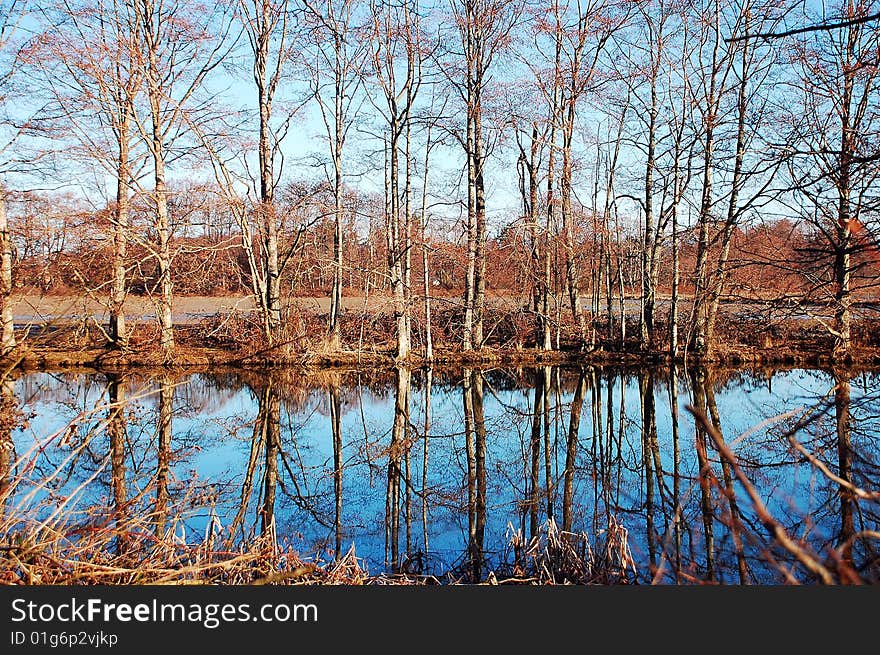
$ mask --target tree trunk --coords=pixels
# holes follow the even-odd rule
[[[403,269],[402,273],[405,311],[405,330],[410,342],[412,338],[412,323],[413,291],[411,275],[412,269],[412,171],[411,144],[411,122],[407,116],[405,126],[405,143],[404,198],[402,236],[403,255],[402,260]],[[408,97],[408,106],[412,105],[412,98]]]
[[[721,90],[717,89],[719,71],[718,60],[720,44],[720,20],[717,14],[713,17],[714,23],[715,40],[713,48],[707,95],[705,99],[703,159],[702,184],[697,251],[694,278],[693,312],[695,320],[691,346],[697,354],[704,355],[708,353],[707,333],[709,310],[709,300],[708,259],[710,244],[710,226],[712,221],[714,152],[715,146],[715,130],[718,118]]]
[[[620,318],[619,331],[619,341],[621,352],[625,351],[626,347],[627,325],[626,300],[624,280],[623,277],[623,254],[621,251],[623,245],[620,240],[618,229],[616,237],[616,241],[618,252],[616,272],[618,291],[618,310]]]
[[[427,138],[424,162],[424,168],[421,207],[421,228],[424,302],[425,322],[425,358],[429,363],[433,358],[433,347],[431,311],[430,280],[429,268],[426,203],[427,199],[428,176],[431,145],[431,125],[427,129]]]
[[[526,166],[528,177],[528,213],[530,237],[530,255],[532,290],[532,308],[535,318],[536,340],[544,334],[545,316],[542,312],[543,284],[543,277],[540,269],[542,260],[540,238],[538,227],[539,218],[538,205],[539,182],[537,173],[539,148],[539,139],[537,122],[533,122],[532,126],[529,156]]]
[[[266,299],[265,304],[268,315],[268,326],[274,342],[274,337],[281,325],[280,271],[279,266],[279,244],[277,224],[273,201],[267,202],[263,201],[260,209],[262,218],[264,222],[263,236],[265,253],[264,267]]]
[[[12,295],[13,283],[12,279],[13,245],[8,224],[5,190],[0,184],[0,355],[7,355],[16,345],[14,330],[14,319],[12,303]]]
[[[116,532],[116,550],[118,554],[125,553],[129,539],[125,526],[127,517],[126,504],[127,499],[126,484],[125,446],[126,442],[126,385],[123,379],[115,374],[110,374],[108,384],[108,396],[109,406],[107,424],[107,429],[110,445],[112,511]]]
[[[169,497],[168,480],[171,457],[172,425],[174,387],[170,376],[163,374],[159,381],[157,437],[157,460],[155,513],[155,534],[161,541],[165,536]]]
[[[334,239],[333,244],[334,274],[331,292],[329,319],[329,340],[331,349],[339,349],[341,340],[339,318],[342,302],[344,235],[343,229],[342,164],[344,137],[343,103],[345,90],[344,85],[344,72],[342,68],[342,40],[338,33],[335,37],[334,104],[334,138],[333,142],[334,188]]]
[[[482,126],[481,86],[477,85],[474,118],[474,156],[475,174],[474,185],[476,241],[475,248],[475,288],[473,318],[473,344],[477,349],[481,349],[483,345],[485,297],[486,291],[486,246],[487,232],[485,206],[485,192],[483,168],[484,164]]]
[[[738,220],[740,210],[738,206],[739,194],[743,184],[743,168],[746,144],[746,123],[748,107],[749,53],[749,42],[747,38],[743,43],[737,106],[737,134],[734,167],[726,220],[721,238],[721,249],[708,295],[705,331],[706,352],[710,354],[714,346],[714,333],[717,314],[727,274],[727,267],[734,228]],[[743,32],[748,33],[748,12]]]
[[[158,240],[157,255],[159,271],[159,284],[158,319],[160,331],[159,344],[166,364],[172,360],[174,351],[173,310],[173,285],[171,271],[171,230],[167,199],[167,190],[164,166],[164,156],[161,136],[157,127],[154,131],[153,147],[154,151],[154,197],[156,216],[156,225]]]
[[[561,209],[566,275],[569,297],[569,303],[573,322],[579,331],[581,342],[585,337],[585,322],[579,306],[579,289],[578,268],[574,250],[574,233],[572,224],[573,220],[571,203],[573,170],[572,159],[572,146],[575,118],[575,97],[568,98],[567,115],[563,125],[562,175],[560,181]],[[596,317],[594,312],[591,323],[595,326]],[[601,258],[599,266],[601,270]]]
[[[556,200],[554,196],[555,170],[556,129],[555,120],[556,111],[555,107],[556,101],[554,96],[552,113],[554,117],[551,125],[547,172],[547,196],[546,219],[544,235],[542,302],[541,314],[543,318],[542,349],[548,351],[552,349],[552,323],[550,313],[550,297],[552,285],[552,268],[551,264],[552,248],[552,233],[555,227]]]
[[[464,303],[464,318],[462,344],[462,349],[467,352],[473,349],[474,306],[476,295],[477,238],[476,215],[476,191],[475,187],[476,171],[476,164],[474,154],[474,132],[472,86],[471,72],[469,67],[467,86],[467,109],[466,140],[467,175],[467,254],[465,278]]]
[[[647,157],[645,173],[644,200],[645,219],[641,261],[642,295],[640,329],[640,346],[644,351],[650,348],[653,337],[655,302],[655,288],[653,274],[655,268],[653,258],[656,240],[653,207],[653,191],[655,162],[657,107],[658,102],[657,89],[657,70],[659,63],[652,63],[652,71],[650,95],[651,101],[649,111]]]
[[[114,213],[113,238],[114,245],[112,271],[112,281],[110,299],[110,316],[109,329],[111,340],[116,348],[124,349],[128,342],[124,306],[126,291],[126,266],[129,214],[129,143],[128,139],[129,125],[129,116],[127,108],[125,115],[119,126],[118,145],[116,205]]]
[[[400,127],[397,121],[396,107],[392,107],[393,116],[389,125],[391,136],[389,147],[390,181],[390,205],[389,228],[391,255],[391,267],[390,274],[397,331],[397,360],[403,360],[408,357],[410,349],[407,315],[405,281],[405,257],[403,237],[404,231],[401,218],[399,187],[399,151],[398,138]]]
[[[275,527],[274,518],[274,512],[276,501],[276,492],[278,481],[278,459],[281,453],[280,432],[280,417],[281,399],[271,382],[267,382],[261,397],[261,418],[264,422],[263,433],[266,439],[263,503],[261,510],[261,535],[271,534]]]
[[[580,372],[571,406],[567,440],[566,458],[563,487],[563,531],[572,532],[572,509],[574,490],[574,482],[580,424],[586,381],[584,370]]]
[[[670,356],[673,360],[677,357],[678,351],[678,324],[679,320],[678,313],[679,292],[680,280],[680,269],[678,235],[678,219],[677,221],[678,210],[677,206],[672,209],[672,241],[673,273],[671,293],[671,301],[669,317],[669,350]]]
[[[164,118],[162,104],[165,99],[162,76],[158,60],[162,44],[157,42],[155,9],[144,0],[143,4],[142,27],[146,40],[145,48],[147,52],[147,99],[149,104],[151,117],[151,132],[148,147],[153,163],[154,183],[153,198],[155,217],[154,223],[157,234],[157,241],[155,254],[159,271],[159,299],[157,305],[157,316],[160,332],[159,343],[165,363],[169,363],[173,360],[174,343],[173,322],[172,318],[173,288],[171,273],[171,252],[170,248],[171,230],[167,198],[167,190],[165,168]]]
[[[837,221],[835,227],[834,261],[835,295],[835,341],[833,353],[835,358],[843,358],[849,355],[851,344],[851,261],[852,235],[851,226],[852,158],[855,150],[854,131],[851,125],[855,70],[854,62],[858,30],[849,30],[842,93],[839,112],[841,136],[841,147],[838,162],[839,171],[836,182],[838,197]]]
[[[266,79],[269,54],[271,26],[267,24],[266,11],[268,7],[264,4],[262,19],[258,23],[254,53],[254,79],[258,93],[259,113],[259,126],[258,151],[260,174],[260,203],[259,214],[264,253],[265,305],[267,313],[266,323],[270,333],[266,335],[271,345],[281,325],[279,251],[277,218],[274,205],[275,185],[271,119],[273,96],[272,84],[267,85]]]

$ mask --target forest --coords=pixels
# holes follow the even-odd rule
[[[510,351],[588,356],[599,352],[710,359],[744,348],[764,352],[784,342],[837,362],[874,352],[877,314],[880,141],[880,25],[877,1],[847,0],[833,4],[744,0],[369,0],[242,0],[207,4],[185,0],[4,1],[0,7],[0,293],[3,352],[9,355],[50,341],[57,347],[129,353],[149,347],[163,363],[179,361],[181,348],[258,349],[281,362],[296,353],[380,350],[401,363],[414,357]],[[206,314],[198,327],[180,325],[173,307],[183,296],[248,297],[248,312]],[[88,298],[97,309],[78,313],[20,317],[21,298]],[[128,316],[127,303],[139,297],[151,308],[148,321]],[[75,326],[76,338],[59,338],[58,329]]]
[[[880,0],[0,0],[0,584],[423,585],[878,584],[880,571]]]

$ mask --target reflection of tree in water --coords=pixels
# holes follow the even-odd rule
[[[156,382],[141,375],[103,373],[90,375],[80,374],[70,377],[66,397],[56,385],[57,378],[43,374],[23,376],[32,420],[28,429],[19,426],[15,436],[29,461],[24,466],[27,475],[16,480],[16,507],[25,523],[36,521],[76,542],[78,535],[90,535],[120,557],[144,544],[146,531],[165,536],[180,516],[181,505],[175,502],[171,466],[180,456],[173,449],[171,420],[175,380],[166,372]],[[195,485],[177,483],[177,496],[186,497]],[[44,405],[34,402],[34,393],[43,395]]]
[[[15,458],[15,444],[12,437],[13,430],[18,427],[23,418],[21,414],[16,396],[15,381],[8,375],[0,378],[0,517],[4,516],[6,507],[9,501],[10,478],[12,474],[12,465]]]
[[[410,405],[411,371],[398,366],[394,394],[394,411],[390,442],[387,449],[387,474],[385,524],[385,559],[386,567],[394,571],[400,570],[402,562],[400,550],[400,515],[402,510],[407,528],[407,541],[404,552],[408,553],[411,542],[410,526],[411,508],[409,500],[408,477],[401,496],[403,480],[408,468],[410,445]]]
[[[342,407],[339,384],[332,384],[328,392],[328,403],[331,410],[331,425],[333,445],[334,512],[334,554],[338,559],[342,554],[342,545],[343,531],[342,522],[343,500],[343,446],[341,422]]]
[[[121,554],[127,549],[128,536],[126,532],[127,514],[126,459],[126,382],[123,376],[116,374],[108,374],[108,403],[107,431],[109,442],[111,469],[111,510],[117,530],[117,552]]]
[[[246,542],[254,535],[248,527],[249,508],[255,507],[255,517],[261,535],[289,532],[291,526],[279,524],[279,508],[283,508],[286,522],[296,510],[304,512],[310,520],[325,528],[332,527],[322,509],[320,496],[309,491],[314,481],[310,479],[308,466],[302,459],[302,447],[296,428],[297,419],[284,411],[284,399],[274,376],[266,376],[263,380],[254,382],[250,390],[256,401],[256,416],[253,422],[248,456],[235,515],[230,526],[229,539]]]
[[[807,518],[794,515],[792,532],[801,531],[810,535],[817,553],[837,553],[837,557],[863,579],[875,582],[880,581],[880,556],[876,534],[880,521],[880,494],[880,463],[877,458],[880,436],[877,420],[880,416],[880,395],[875,381],[868,381],[867,376],[855,377],[846,369],[834,369],[830,382],[831,387],[825,396],[774,427],[773,432],[777,439],[794,450],[793,455],[825,469],[824,475],[814,472],[819,483],[815,485]],[[858,392],[856,398],[852,398],[854,387]]]
[[[695,426],[701,500],[701,510],[704,529],[703,537],[705,548],[705,579],[711,581],[716,579],[715,525],[716,521],[723,524],[733,544],[740,584],[748,584],[751,578],[744,553],[741,531],[742,517],[739,510],[729,462],[720,459],[721,479],[716,476],[714,461],[710,460],[711,441],[703,424],[697,420]],[[691,371],[693,405],[700,414],[707,417],[713,429],[723,438],[724,433],[715,398],[715,386],[710,372],[702,368]],[[720,492],[717,498],[714,493]]]
[[[174,407],[174,386],[170,375],[164,374],[157,381],[158,387],[156,436],[155,440],[157,456],[156,463],[156,489],[154,513],[155,517],[155,530],[158,537],[165,536],[168,511],[169,493],[168,483],[169,473],[169,467],[171,462],[172,422]]]
[[[175,387],[174,392],[176,396],[175,403],[179,406],[194,414],[213,414],[221,412],[236,396],[240,392],[241,386],[237,385],[234,377],[227,374],[216,375],[194,374],[179,382]]]
[[[481,372],[465,368],[463,374],[462,390],[465,425],[465,436],[467,453],[468,525],[468,561],[471,580],[476,581],[482,579],[483,567],[486,514],[486,429],[484,411],[483,377]]]
[[[581,370],[578,377],[578,382],[571,405],[570,416],[566,441],[566,455],[564,473],[562,515],[563,519],[562,529],[567,532],[572,531],[573,517],[574,485],[575,477],[581,416],[582,412],[586,385],[586,372]]]
[[[100,474],[83,498],[103,508],[109,525],[117,527],[116,549],[124,550],[127,536],[119,527],[149,515],[155,533],[167,534],[190,516],[198,535],[204,534],[204,517],[217,511],[230,546],[268,532],[295,543],[305,553],[340,555],[347,544],[390,570],[417,572],[453,570],[472,581],[515,562],[520,553],[508,552],[507,523],[519,527],[526,539],[540,534],[550,518],[566,533],[586,532],[596,550],[618,523],[626,526],[642,580],[761,582],[780,580],[776,567],[791,564],[759,524],[732,471],[700,423],[678,409],[688,403],[707,417],[708,425],[735,447],[739,463],[789,534],[804,536],[817,554],[836,548],[859,571],[876,578],[876,543],[860,533],[878,527],[877,503],[861,497],[851,488],[878,489],[878,400],[870,382],[837,371],[834,376],[732,372],[545,367],[519,370],[394,371],[371,374],[327,370],[316,376],[282,371],[179,377],[167,372],[152,378],[142,374],[73,376],[66,397],[52,377],[24,376],[16,396],[31,396],[30,412],[62,408],[73,415],[93,411],[69,433],[66,448],[47,448],[34,470],[36,476],[51,470],[74,445],[83,448],[51,490],[62,494],[98,470]],[[767,387],[785,388],[785,377],[828,386],[828,394],[810,407],[738,438],[732,418],[746,397],[765,398],[761,416],[771,417],[782,405]],[[791,445],[791,435],[841,480],[827,480]],[[205,479],[199,462],[216,450],[223,458]],[[231,415],[203,422],[226,405]],[[214,388],[225,405],[210,400]],[[32,399],[42,392],[44,405]]]
[[[840,529],[836,545],[843,547],[842,554],[845,561],[851,566],[855,566],[855,560],[853,554],[853,538],[855,534],[854,519],[854,510],[855,500],[852,492],[847,483],[852,484],[853,480],[853,457],[850,409],[851,402],[850,391],[850,383],[848,375],[844,372],[835,374],[834,400],[835,410],[835,432],[837,440],[838,464],[837,475],[842,479],[839,485],[840,505]]]

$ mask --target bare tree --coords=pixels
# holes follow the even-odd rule
[[[483,313],[485,302],[486,271],[485,252],[487,231],[486,221],[484,169],[487,155],[484,131],[483,98],[491,80],[490,75],[493,66],[510,43],[510,37],[522,11],[522,3],[506,0],[451,0],[452,10],[462,51],[458,56],[462,58],[457,64],[444,69],[449,76],[450,82],[465,105],[465,136],[459,139],[465,151],[467,176],[467,254],[464,302],[463,350],[483,347]]]
[[[16,340],[14,330],[14,318],[12,308],[12,262],[13,258],[12,245],[12,240],[10,236],[6,206],[5,190],[0,185],[0,303],[3,303],[0,307],[0,354],[6,355],[16,347]]]
[[[210,100],[199,100],[197,95],[210,72],[219,65],[225,55],[230,24],[222,13],[225,9],[222,5],[211,11],[202,5],[181,1],[151,0],[128,0],[132,3],[142,52],[142,65],[149,121],[136,120],[152,162],[153,184],[150,194],[155,241],[148,246],[157,265],[159,294],[156,311],[160,330],[159,345],[166,362],[171,361],[174,352],[172,261],[172,227],[168,200],[167,167],[170,161],[182,154],[173,147],[180,140],[188,125],[209,106]]]
[[[768,190],[774,178],[775,166],[772,161],[772,149],[766,142],[772,134],[768,104],[769,86],[766,82],[773,63],[773,51],[745,39],[725,51],[723,62],[716,64],[731,78],[726,85],[722,77],[713,107],[704,117],[706,139],[713,138],[713,143],[706,142],[704,153],[703,191],[699,219],[699,238],[695,278],[693,344],[695,351],[701,354],[709,354],[714,346],[714,332],[717,314],[728,271],[731,242],[735,229],[750,210],[769,200]],[[721,14],[715,17],[716,23],[729,22],[734,33],[747,32],[778,22],[779,16],[759,2],[745,1],[720,8]],[[722,206],[726,209],[720,230],[712,229],[718,221],[715,206]],[[710,269],[710,251],[717,243],[717,255]],[[719,162],[709,161],[716,150],[720,153]],[[714,175],[719,181],[713,185],[711,168],[717,169]],[[699,108],[705,106],[699,100],[692,104]],[[733,167],[724,164],[732,159]],[[707,120],[718,125],[707,125]]]
[[[539,129],[541,122],[537,116],[516,116],[514,127],[516,140],[519,153],[517,165],[522,206],[522,215],[526,223],[529,253],[529,278],[531,285],[531,310],[535,317],[535,325],[536,333],[544,337],[542,343],[545,349],[549,348],[549,332],[543,306],[548,293],[545,283],[546,278],[541,273],[542,252],[541,248],[542,242],[539,230],[540,215],[539,198],[540,172],[545,141],[546,131],[542,134]]]
[[[842,358],[849,354],[852,342],[853,275],[857,267],[853,256],[865,247],[855,236],[868,224],[872,196],[880,174],[880,160],[873,157],[880,129],[880,69],[877,53],[880,48],[880,28],[857,20],[875,10],[878,2],[847,0],[841,4],[841,16],[852,20],[841,28],[810,32],[796,44],[797,89],[801,96],[789,118],[792,125],[788,149],[788,168],[794,190],[802,205],[804,215],[825,242],[832,259],[830,284],[822,285],[825,301],[830,301],[834,309],[833,323],[826,326],[834,338],[834,355]]]
[[[646,12],[643,15],[649,38],[649,101],[647,105],[647,135],[644,184],[644,194],[642,204],[644,215],[644,229],[642,247],[642,308],[640,324],[640,341],[642,348],[647,349],[650,345],[653,336],[654,316],[656,297],[656,269],[655,259],[659,230],[655,228],[654,195],[654,179],[656,164],[656,149],[658,113],[658,84],[665,41],[664,29],[669,16],[661,6],[661,12],[656,19]]]
[[[309,70],[311,91],[317,102],[325,129],[333,173],[328,175],[333,191],[333,279],[330,296],[330,306],[328,322],[328,335],[330,347],[336,349],[340,347],[340,315],[344,282],[344,183],[345,175],[344,160],[345,142],[357,112],[357,91],[362,79],[364,57],[367,51],[365,40],[353,38],[357,30],[355,23],[357,4],[354,0],[335,0],[319,3],[304,0],[312,35],[311,48],[303,58]]]
[[[55,101],[44,107],[42,120],[51,124],[54,132],[69,147],[71,133],[88,163],[96,163],[115,180],[115,200],[109,212],[113,247],[113,257],[109,299],[109,338],[116,348],[125,348],[128,342],[124,306],[127,290],[127,260],[132,170],[136,167],[132,154],[136,105],[141,86],[143,71],[139,64],[137,28],[131,5],[116,0],[91,0],[77,3],[65,2],[43,12],[47,22],[46,29],[31,47],[29,64],[39,74],[38,87]]]
[[[558,50],[556,61],[559,71],[554,77],[561,86],[558,119],[560,126],[562,165],[559,182],[561,228],[565,257],[566,281],[572,318],[584,340],[586,327],[579,305],[580,285],[579,267],[575,254],[574,220],[572,206],[574,167],[574,140],[577,121],[578,104],[587,92],[594,91],[597,84],[595,80],[600,57],[608,41],[627,19],[627,13],[619,13],[603,0],[592,0],[562,3],[553,0],[556,39]]]
[[[397,331],[397,358],[402,361],[409,355],[411,344],[411,327],[412,289],[410,284],[412,232],[411,186],[412,182],[411,133],[414,107],[422,82],[422,64],[428,53],[417,9],[414,3],[408,1],[401,4],[374,1],[371,5],[372,70],[381,93],[381,104],[372,101],[382,116],[385,126],[386,158],[386,210],[387,258]],[[404,171],[400,170],[401,155],[404,160]]]
[[[676,7],[661,1],[641,3],[636,9],[637,13],[633,31],[620,34],[618,50],[625,67],[617,72],[627,84],[638,132],[632,136],[633,144],[644,156],[644,171],[639,180],[640,194],[620,194],[636,201],[644,217],[640,242],[640,272],[641,290],[639,343],[643,350],[648,350],[653,342],[660,249],[663,233],[659,212],[655,204],[660,166],[663,124],[661,113],[664,87],[667,83],[665,63],[673,44],[673,34],[680,15]]]
[[[277,167],[281,142],[287,133],[292,113],[285,116],[279,126],[273,122],[275,95],[279,85],[291,45],[289,41],[291,32],[291,3],[287,0],[238,0],[238,16],[247,37],[252,63],[252,75],[257,95],[259,122],[258,145],[259,189],[259,203],[256,209],[263,265],[263,286],[260,290],[265,297],[261,304],[264,308],[267,336],[271,344],[281,325],[281,309],[279,249],[279,231],[275,203],[276,186],[281,172]]]
[[[0,134],[0,157],[4,157],[20,133],[11,121],[9,99],[12,76],[15,71],[16,54],[13,50],[13,37],[22,15],[24,3],[17,0],[1,0],[0,5],[0,127],[13,126],[9,136],[4,132]],[[0,177],[0,355],[7,355],[16,345],[11,296],[13,287],[12,278],[13,248],[9,230],[6,206],[6,189],[2,177]],[[0,168],[0,176],[5,172]]]

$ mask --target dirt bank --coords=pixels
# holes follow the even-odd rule
[[[384,350],[319,352],[285,352],[281,349],[270,349],[255,353],[233,352],[220,348],[177,347],[172,362],[164,362],[157,350],[121,352],[104,348],[88,348],[77,350],[22,347],[0,362],[6,368],[19,368],[23,370],[46,370],[76,368],[115,370],[133,367],[191,369],[222,367],[266,367],[289,366],[307,369],[331,367],[392,367],[402,363],[413,368],[427,365],[524,366],[560,364],[579,365],[668,365],[672,360],[667,354],[658,352],[568,351],[544,351],[533,349],[508,350],[488,349],[470,352],[448,349],[439,349],[430,361],[419,354],[414,354],[401,363],[395,359],[393,349]],[[776,365],[809,367],[854,366],[869,368],[880,367],[880,349],[860,349],[845,360],[837,361],[827,354],[778,348],[725,348],[710,358],[677,357],[679,364],[707,364],[732,366],[755,365]]]
[[[100,300],[48,296],[18,298],[15,311],[18,317],[30,317],[24,327],[18,322],[19,347],[5,359],[6,368],[49,369],[76,367],[111,369],[130,367],[295,366],[299,367],[424,365],[424,328],[417,313],[413,317],[413,353],[403,362],[395,361],[394,322],[388,297],[345,297],[341,323],[343,348],[330,349],[326,342],[326,298],[296,298],[282,333],[271,348],[265,343],[250,297],[180,297],[175,302],[175,351],[167,362],[157,347],[158,333],[149,298],[130,297],[127,306],[131,331],[129,347],[122,351],[108,347]],[[609,327],[606,317],[597,317],[594,345],[586,344],[574,326],[562,324],[551,352],[537,349],[534,317],[511,296],[492,297],[484,314],[487,327],[487,343],[479,351],[463,352],[459,347],[462,319],[458,298],[438,298],[432,318],[434,355],[430,363],[488,365],[593,364],[661,365],[670,362],[662,317],[657,324],[655,347],[644,349],[639,342],[637,312],[628,318],[627,340],[620,344],[617,320]],[[743,312],[741,303],[725,308],[717,329],[718,347],[704,362],[737,366],[746,364],[826,367],[833,365],[880,366],[880,319],[863,317],[853,325],[854,346],[847,358],[832,360],[833,338],[816,318],[770,318],[762,314]],[[676,357],[682,363],[699,363],[694,355]]]

